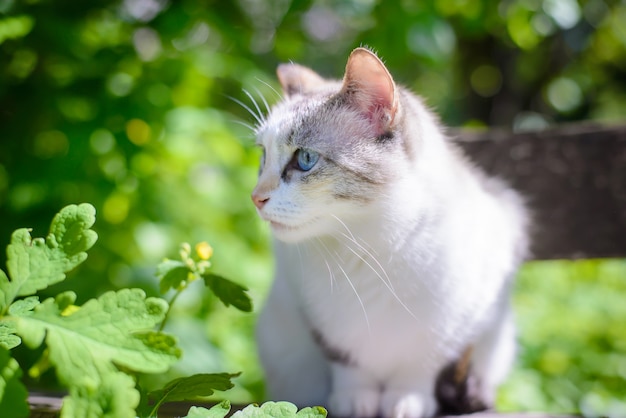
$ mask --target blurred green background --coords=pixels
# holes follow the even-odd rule
[[[4,249],[14,228],[33,227],[35,236],[44,236],[52,216],[67,203],[90,202],[97,208],[99,241],[85,264],[51,294],[68,287],[78,291],[80,302],[113,288],[137,286],[157,295],[154,267],[165,256],[175,256],[180,242],[209,241],[215,249],[214,271],[248,286],[259,310],[272,277],[268,229],[258,221],[248,196],[255,182],[259,156],[249,129],[236,122],[255,123],[252,117],[230,97],[254,106],[242,89],[273,104],[278,98],[274,70],[278,63],[293,60],[312,67],[325,76],[340,77],[351,48],[366,44],[378,51],[397,80],[422,95],[448,125],[471,127],[505,126],[516,130],[539,129],[567,121],[592,120],[615,123],[626,121],[626,1],[609,0],[450,0],[420,1],[344,0],[340,1],[242,0],[126,0],[120,1],[0,0],[0,247]],[[626,417],[626,264],[623,260],[530,262],[521,271],[515,296],[520,326],[520,359],[516,369],[500,393],[498,407],[503,410],[543,410]],[[243,371],[236,389],[226,395],[238,403],[261,399],[264,388],[251,334],[255,317],[225,308],[200,288],[181,296],[168,330],[179,336],[185,355],[171,375],[208,371]],[[54,373],[48,372],[28,383],[33,387],[54,387]],[[21,365],[28,369],[35,359],[33,353],[17,352]],[[144,384],[153,386],[170,376],[146,377]]]

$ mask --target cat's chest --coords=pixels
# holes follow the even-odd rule
[[[378,355],[383,345],[391,357],[413,354],[402,352],[422,341],[431,340],[437,336],[432,327],[435,318],[440,316],[441,306],[434,295],[437,291],[433,276],[437,273],[424,268],[411,257],[404,254],[393,254],[380,249],[361,247],[332,247],[321,242],[287,249],[279,260],[283,265],[281,271],[287,276],[296,298],[311,327],[325,338],[332,345],[367,357],[368,346],[372,348],[372,355]]]

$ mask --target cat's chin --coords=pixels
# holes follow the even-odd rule
[[[317,235],[314,231],[316,228],[309,223],[299,226],[293,226],[273,221],[269,221],[270,226],[274,237],[281,241],[288,243],[295,243],[303,241]]]

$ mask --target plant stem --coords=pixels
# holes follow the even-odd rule
[[[181,294],[185,287],[181,287],[183,288],[179,288],[173,296],[169,303],[168,309],[165,315],[163,320],[160,325],[158,329],[158,331],[163,331],[164,328],[169,318],[172,307],[174,303],[180,294]]]
[[[160,407],[162,403],[164,398],[156,402],[156,403],[154,407],[150,412],[149,418],[158,418],[158,410]]]

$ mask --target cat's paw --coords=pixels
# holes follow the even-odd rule
[[[328,404],[330,416],[345,417],[372,418],[378,416],[379,411],[380,395],[379,390],[359,388],[361,389],[337,390],[330,394]]]
[[[437,404],[434,397],[416,392],[412,392],[404,390],[388,390],[383,393],[381,403],[381,410],[383,418],[429,418],[435,415],[437,411]]]

